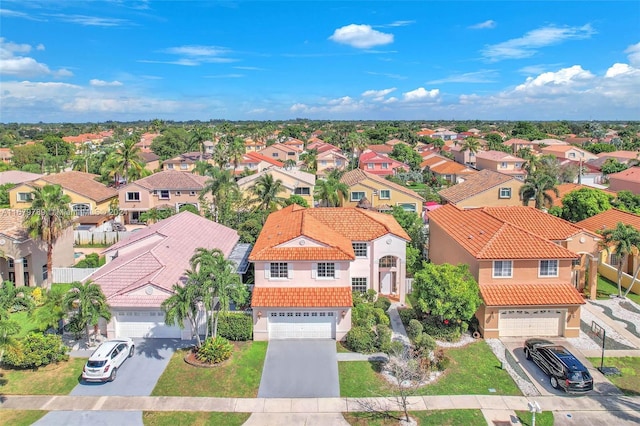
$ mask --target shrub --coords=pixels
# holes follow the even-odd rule
[[[419,321],[415,319],[411,319],[408,325],[406,330],[409,337],[413,340],[415,340],[423,331],[423,327],[421,323]]]
[[[233,351],[233,345],[226,339],[220,336],[216,336],[215,338],[211,337],[207,339],[197,351],[196,357],[199,361],[213,364],[222,362],[230,358]]]
[[[51,334],[31,333],[22,339],[18,340],[7,348],[6,352],[3,359],[3,363],[9,366],[17,368],[35,368],[47,365],[51,363],[68,360],[68,347],[64,345],[60,336]]]
[[[77,268],[96,268],[100,266],[101,266],[101,260],[100,256],[96,253],[92,253],[85,255],[85,258],[78,262],[75,266]]]
[[[404,345],[401,341],[397,340],[393,340],[390,344],[388,349],[389,350],[384,352],[388,354],[389,355],[396,355],[401,354],[403,353],[405,349]]]
[[[69,331],[73,335],[76,340],[81,338],[83,333],[85,333],[86,322],[83,322],[79,315],[75,315],[70,318],[68,323],[65,327],[65,331]]]
[[[388,326],[380,324],[376,328],[377,340],[376,345],[379,350],[386,353],[389,351],[391,343],[392,331]]]
[[[355,326],[348,332],[345,339],[345,343],[348,349],[355,352],[368,353],[374,352],[376,349],[376,335],[370,328],[359,326]]]
[[[374,311],[373,306],[367,303],[362,303],[355,306],[352,310],[352,326],[358,326],[368,328],[373,328],[377,324],[377,320],[376,315]]]
[[[251,317],[243,313],[233,312],[235,313],[227,313],[219,316],[217,334],[222,337],[232,341],[244,341],[252,339],[252,328],[253,322]]]
[[[388,298],[383,297],[379,297],[374,304],[375,309],[376,308],[380,308],[385,312],[388,310],[391,305],[391,303]]]
[[[376,300],[377,296],[377,292],[373,289],[368,289],[365,294],[363,294],[364,299],[369,303],[373,303]]]
[[[406,327],[409,323],[411,319],[417,319],[417,315],[415,310],[411,308],[406,308],[408,309],[399,309],[398,312],[400,316],[402,322]]]
[[[37,306],[41,306],[43,302],[44,297],[43,296],[42,288],[40,287],[35,287],[31,293],[31,297],[32,297],[34,302]]]
[[[375,316],[376,322],[376,324],[388,325],[390,324],[390,320],[388,316],[385,312],[385,311],[380,308],[373,308],[373,312]]]
[[[422,321],[423,331],[435,339],[452,342],[460,339],[461,335],[460,324],[446,324],[434,316],[430,316]]]
[[[414,342],[416,351],[424,355],[428,354],[429,352],[434,350],[437,346],[435,339],[429,335],[425,333],[421,333],[416,336]]]
[[[434,356],[432,364],[437,370],[442,371],[447,370],[445,369],[449,367],[451,360],[445,355],[444,350],[440,349],[434,352]]]

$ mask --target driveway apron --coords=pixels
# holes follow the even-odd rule
[[[258,394],[259,398],[304,398],[327,397],[339,397],[338,365],[337,361],[335,340],[295,339],[297,340],[273,340],[269,342]]]

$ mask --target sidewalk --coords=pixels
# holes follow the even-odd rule
[[[392,331],[392,340],[397,340],[402,342],[406,346],[410,346],[411,344],[406,332],[405,328],[402,322],[398,312],[398,306],[404,306],[397,302],[394,302],[387,311],[389,315],[390,320],[390,324]]]

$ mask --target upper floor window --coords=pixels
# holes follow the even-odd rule
[[[507,199],[511,198],[511,188],[500,188],[499,191],[499,198],[503,199]]]
[[[174,169],[174,164],[170,163],[171,164],[167,164],[167,168],[170,169]]]
[[[379,193],[379,198],[382,199],[390,199],[390,190],[380,190]]]
[[[389,163],[382,163],[382,169],[388,169],[389,167]]]
[[[186,163],[181,163],[180,168],[183,170],[187,170],[188,166]]]
[[[325,160],[321,160],[320,162],[321,166],[325,166],[327,165],[327,161]]]
[[[558,277],[558,260],[541,260],[539,267],[539,276],[544,277]]]
[[[517,162],[516,164],[515,162],[515,168],[520,169],[521,167],[521,163]]]
[[[194,196],[196,195],[196,191],[190,191],[189,195]]]
[[[383,256],[379,261],[379,267],[382,268],[388,268],[395,267],[396,265],[396,260],[394,256]]]
[[[294,194],[299,195],[310,195],[310,188],[308,187],[298,187],[294,189]]]
[[[279,157],[279,154],[277,152],[273,152],[275,153],[272,153],[272,157]]]
[[[159,193],[159,198],[162,199],[169,199],[170,197],[170,191],[168,190],[160,190]]]
[[[140,193],[138,192],[127,192],[126,195],[126,201],[140,201]]]
[[[316,278],[336,278],[336,272],[335,263],[323,262],[319,262],[316,267]]]
[[[32,201],[33,197],[32,193],[28,192],[27,193],[23,192],[21,192],[17,194],[17,201],[20,202],[28,202]]]
[[[570,152],[568,156],[570,157],[568,158],[575,158],[576,156],[577,155],[573,152]]]
[[[353,242],[352,245],[354,252],[355,256],[358,257],[367,257],[367,244],[362,242]]]
[[[507,168],[507,163],[505,162],[501,162],[500,167],[503,168]]]
[[[502,278],[507,278],[512,277],[512,261],[508,260],[504,260],[500,261],[493,261],[493,277]]]
[[[350,193],[350,200],[353,201],[358,201],[365,197],[365,193],[362,191],[355,191]]]
[[[367,163],[367,169],[374,169],[374,167],[375,167],[373,163]]]
[[[271,278],[289,278],[289,272],[288,263],[284,262],[272,262],[269,269]]]

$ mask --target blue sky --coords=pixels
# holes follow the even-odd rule
[[[185,1],[103,1],[3,0],[0,4],[0,122],[90,122],[160,119],[166,120],[217,119],[242,120],[320,119],[467,120],[640,120],[640,3],[636,1],[497,1],[428,1],[392,2],[263,1],[247,2]]]

